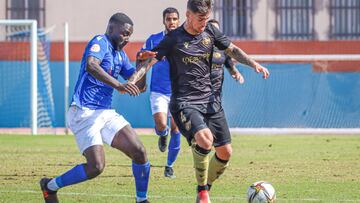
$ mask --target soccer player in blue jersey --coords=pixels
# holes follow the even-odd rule
[[[150,90],[150,101],[152,113],[155,123],[155,133],[159,136],[158,145],[160,151],[162,152],[166,151],[168,134],[169,130],[167,123],[168,123],[168,115],[170,118],[171,136],[168,148],[168,152],[167,163],[164,172],[165,177],[175,178],[173,167],[175,161],[180,150],[180,139],[181,135],[173,119],[169,113],[169,105],[171,93],[171,85],[169,73],[169,63],[165,58],[153,65],[152,72]],[[168,7],[163,12],[163,23],[165,27],[165,30],[153,35],[149,37],[141,50],[151,50],[158,45],[167,33],[175,29],[179,26],[179,13],[176,8]]]
[[[211,23],[207,23],[211,14],[212,6],[212,0],[188,0],[187,4],[186,19],[185,23],[165,36],[158,46],[151,50],[157,56],[153,59],[146,59],[142,66],[136,73],[132,75],[129,81],[134,83],[140,79],[152,65],[166,57],[170,65],[170,76],[172,92],[169,108],[172,115],[180,131],[186,138],[192,149],[194,163],[195,175],[197,182],[197,203],[210,203],[208,177],[212,176],[213,182],[219,177],[217,174],[222,174],[227,167],[232,153],[231,141],[231,137],[224,111],[216,100],[213,90],[210,74],[211,74],[211,56],[214,45],[220,50],[224,50],[226,54],[241,63],[250,66],[258,73],[262,73],[264,80],[269,77],[269,70],[252,59],[241,49],[235,45],[222,33],[215,27]],[[215,152],[214,157],[210,158],[211,147],[215,147]]]
[[[122,13],[115,13],[109,20],[106,33],[102,35],[96,35],[87,45],[83,55],[80,72],[73,96],[71,105],[67,113],[67,124],[74,134],[80,152],[86,159],[86,163],[79,164],[61,175],[51,179],[47,178],[41,179],[40,184],[45,202],[50,203],[58,202],[57,192],[60,188],[92,179],[101,174],[105,166],[105,157],[104,153],[103,142],[125,153],[132,161],[132,171],[135,179],[136,191],[136,202],[140,202],[144,203],[149,202],[147,198],[148,184],[150,172],[150,165],[143,145],[137,135],[128,122],[111,108],[112,94],[114,89],[121,93],[125,92],[134,96],[140,93],[139,87],[131,83],[121,83],[117,80],[118,76],[128,79],[135,71],[123,49],[133,32],[133,22],[128,16]]]

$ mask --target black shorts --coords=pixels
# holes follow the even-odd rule
[[[175,112],[171,112],[175,122],[177,125],[180,131],[186,138],[190,146],[191,145],[191,141],[196,133],[200,130],[207,128],[209,128],[212,133],[214,137],[214,141],[213,143],[214,147],[217,147],[232,143],[231,142],[231,137],[229,129],[225,115],[223,109],[219,110],[218,112],[206,113],[203,112],[195,106],[190,105],[180,110]]]

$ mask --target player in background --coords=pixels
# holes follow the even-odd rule
[[[224,77],[224,66],[229,73],[230,73],[233,78],[241,84],[244,84],[244,79],[240,72],[236,68],[232,60],[224,51],[220,50],[214,45],[212,56],[211,71],[210,75],[212,87],[216,104],[222,107],[222,88]],[[225,170],[216,171],[218,170],[209,170],[208,173],[207,186],[209,191],[214,181],[220,177]],[[222,160],[215,154],[208,164],[210,168],[218,164]],[[216,19],[212,19],[207,21],[219,30],[219,23]],[[229,143],[223,146],[215,146],[215,150],[218,152],[217,147],[221,148],[225,146],[229,149],[231,149],[231,144]]]
[[[252,59],[242,50],[233,44],[230,40],[208,21],[212,10],[212,0],[188,0],[187,4],[186,19],[185,23],[175,30],[166,35],[159,45],[153,49],[151,53],[156,53],[156,58],[145,60],[142,64],[142,68],[131,76],[129,82],[134,83],[140,79],[153,64],[165,57],[169,60],[172,91],[170,103],[170,111],[180,131],[186,138],[192,149],[194,163],[195,175],[197,182],[197,202],[202,203],[210,203],[208,180],[208,175],[216,175],[211,178],[214,182],[219,176],[216,174],[222,174],[227,167],[232,153],[231,140],[230,133],[224,112],[221,106],[216,102],[212,87],[210,75],[211,65],[211,56],[214,45],[221,50],[225,50],[225,53],[239,62],[253,68],[258,73],[262,73],[265,80],[269,77],[269,71],[264,67]],[[214,145],[216,151],[214,155],[211,159],[209,154]]]
[[[224,67],[225,67],[232,77],[234,79],[240,83],[241,84],[245,83],[244,82],[244,78],[240,72],[237,69],[230,56],[226,55],[224,51],[220,50],[215,46],[214,47],[212,57],[211,72],[210,76],[211,78],[212,86],[216,100],[217,101],[221,104],[222,91],[222,87],[224,78]],[[218,29],[219,29],[219,23],[216,19],[212,19],[207,22],[210,23]]]
[[[155,122],[155,133],[159,136],[158,143],[159,150],[162,152],[166,152],[167,143],[167,139],[169,131],[168,123],[168,119],[170,116],[170,132],[171,136],[168,148],[168,152],[167,163],[164,172],[165,177],[175,178],[173,167],[174,162],[175,162],[180,150],[180,141],[181,135],[169,111],[169,107],[171,92],[171,87],[169,66],[169,62],[164,58],[153,65],[152,72],[150,90],[150,101],[153,118]],[[179,13],[176,8],[168,7],[163,12],[163,22],[165,30],[156,34],[152,34],[146,41],[141,51],[150,50],[157,46],[167,33],[175,29],[179,26]]]
[[[54,178],[41,178],[40,184],[45,202],[50,203],[58,203],[57,192],[60,188],[89,180],[96,177],[103,172],[105,165],[105,157],[104,153],[103,142],[124,153],[132,160],[132,171],[135,179],[136,191],[136,202],[140,202],[144,203],[149,202],[147,198],[148,184],[150,172],[150,164],[147,158],[146,152],[144,147],[137,135],[125,118],[111,109],[112,95],[114,89],[120,92],[125,92],[133,96],[139,95],[140,91],[138,87],[131,83],[121,83],[117,80],[118,76],[128,79],[135,71],[123,49],[133,32],[133,22],[126,14],[120,13],[115,13],[109,20],[105,34],[96,36],[90,40],[85,49],[82,59],[80,71],[73,96],[71,105],[67,113],[67,125],[73,132],[80,152],[86,159],[86,163],[79,164],[61,175]],[[149,56],[141,55],[140,58]]]

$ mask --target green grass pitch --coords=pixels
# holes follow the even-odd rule
[[[252,183],[259,180],[265,180],[273,184],[276,190],[278,202],[360,202],[360,136],[347,136],[273,135],[269,136],[242,135],[233,137],[233,155],[229,167],[221,178],[214,184],[210,194],[213,203],[224,202],[246,202],[246,189]],[[79,153],[73,136],[47,135],[32,136],[26,135],[0,135],[0,202],[43,202],[38,182],[44,176],[52,177],[64,172],[78,163],[82,163],[84,159]],[[104,202],[134,202],[134,181],[132,177],[130,160],[124,155],[116,150],[106,147],[106,169],[98,178],[79,184],[61,189],[58,193],[61,202],[91,202],[95,203]],[[195,202],[195,190],[196,186],[192,164],[192,157],[191,152],[184,139],[182,139],[182,148],[178,159],[174,167],[177,178],[173,179],[163,178],[163,172],[166,161],[166,153],[159,152],[157,148],[157,137],[153,135],[142,135],[141,139],[145,145],[151,165],[151,177],[149,185],[149,193],[150,201],[155,203],[176,202],[180,203],[189,202]]]

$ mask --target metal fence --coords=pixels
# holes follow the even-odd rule
[[[331,0],[330,7],[330,30],[329,37],[332,39],[360,39],[360,0]]]
[[[244,38],[248,39],[253,37],[252,24],[252,20],[253,0],[215,0],[214,9],[214,18],[220,22],[221,28],[224,34],[234,39],[239,39]]]
[[[276,0],[276,26],[275,37],[276,39],[297,40],[305,40],[314,39],[314,0]]]

